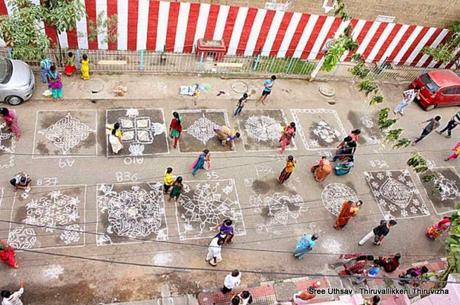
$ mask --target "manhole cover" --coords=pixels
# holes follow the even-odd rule
[[[328,85],[324,85],[319,87],[319,92],[323,95],[327,97],[334,97],[335,95],[335,89]]]
[[[92,93],[94,94],[98,93],[103,90],[104,86],[104,82],[102,80],[98,79],[92,79],[90,83],[89,84],[89,88],[91,92]]]
[[[242,81],[236,81],[232,83],[231,87],[234,92],[241,94],[248,92],[248,87],[247,83],[246,83]]]

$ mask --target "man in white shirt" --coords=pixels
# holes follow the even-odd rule
[[[206,260],[209,264],[216,267],[218,262],[222,261],[221,250],[222,244],[224,243],[224,239],[217,236],[212,239],[209,245]]]
[[[418,89],[410,89],[403,92],[403,99],[393,110],[395,114],[398,114],[403,115],[404,113],[404,109],[417,98],[419,97],[420,90]]]
[[[227,294],[225,293],[231,292],[234,288],[239,286],[241,281],[241,273],[237,270],[233,270],[232,272],[227,275],[226,276],[224,280],[224,285],[222,289],[221,288],[222,293]]]
[[[23,305],[22,300],[21,302],[20,298],[24,292],[23,284],[21,282],[21,288],[17,291],[13,293],[7,290],[2,290],[1,293],[2,301],[1,305]]]

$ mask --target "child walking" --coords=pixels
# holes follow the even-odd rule
[[[242,97],[239,99],[236,110],[234,111],[234,115],[232,116],[236,116],[240,114],[242,110],[243,109],[248,97],[248,94],[246,93],[244,93]]]
[[[174,178],[172,174],[173,169],[170,167],[168,167],[164,175],[164,192],[166,195],[173,184],[174,182]]]

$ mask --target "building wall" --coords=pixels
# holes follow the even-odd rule
[[[420,52],[424,46],[435,46],[443,42],[450,35],[446,29],[396,23],[383,23],[361,19],[353,19],[346,22],[332,16],[287,12],[244,7],[213,4],[178,2],[161,2],[149,0],[81,0],[85,5],[88,17],[78,21],[76,29],[56,36],[50,27],[45,27],[46,32],[53,42],[58,41],[63,48],[124,50],[149,50],[184,53],[193,52],[198,39],[202,38],[218,40],[224,40],[228,55],[254,56],[260,54],[264,56],[293,57],[311,60],[319,60],[323,55],[322,50],[326,42],[342,33],[344,28],[350,24],[354,27],[353,36],[360,45],[358,51],[369,63],[386,59],[396,64],[402,64],[427,67],[451,67],[452,63],[441,65]],[[107,42],[107,33],[100,33],[95,40],[88,40],[89,22],[95,22],[98,15],[106,16],[117,15],[117,32],[115,41]],[[11,10],[6,4],[7,0],[0,0],[0,14],[7,14]],[[347,52],[340,60],[350,60],[353,54]]]
[[[436,0],[343,0],[350,15],[355,18],[373,20],[379,15],[395,16],[398,23],[417,24],[426,26],[447,27],[455,21],[460,19],[460,0],[450,0],[446,1]],[[290,10],[298,12],[308,12],[314,14],[325,14],[322,5],[324,0],[291,0]],[[220,4],[264,8],[266,2],[270,2],[272,0],[193,0],[190,2],[196,2]],[[277,0],[277,2],[284,3],[289,0]]]

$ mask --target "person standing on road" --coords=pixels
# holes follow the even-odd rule
[[[47,78],[50,68],[52,64],[51,60],[48,58],[46,58],[40,61],[40,78],[42,83],[47,83],[48,79]]]
[[[284,128],[281,136],[279,140],[280,146],[281,147],[279,151],[280,154],[284,153],[285,150],[287,146],[291,144],[292,139],[295,137],[296,131],[296,126],[294,122],[292,122]]]
[[[403,100],[394,108],[393,112],[396,114],[404,115],[404,109],[417,98],[418,98],[420,90],[416,89],[410,89],[403,92]]]
[[[447,136],[445,137],[450,138],[451,136],[452,131],[459,123],[460,125],[460,111],[454,115],[448,123],[442,130],[438,131],[437,132],[437,133],[442,134],[446,131],[447,131]]]
[[[241,273],[236,269],[231,272],[232,273],[227,274],[224,280],[224,284],[222,289],[221,290],[223,294],[229,293],[230,292],[235,288],[239,286],[241,282]]]
[[[20,298],[24,292],[24,290],[23,283],[21,282],[19,290],[13,293],[8,290],[2,290],[0,294],[2,298],[2,302],[1,305],[23,305],[23,303]]]
[[[275,80],[276,80],[276,76],[274,75],[272,75],[270,79],[264,81],[264,88],[262,92],[262,94],[259,98],[256,103],[257,105],[260,101],[263,105],[265,105],[265,101],[268,96],[269,94],[270,96]]]
[[[244,107],[248,97],[248,94],[246,93],[244,93],[242,97],[239,100],[236,108],[233,115],[235,117],[239,115]]]
[[[83,54],[82,56],[81,65],[81,69],[80,67],[81,73],[81,78],[84,80],[90,80],[90,71],[89,60],[87,54]]]
[[[63,96],[63,86],[62,82],[61,75],[54,64],[52,64],[49,71],[47,76],[49,87],[51,90],[53,99],[58,100],[56,99],[61,99]]]
[[[4,121],[5,121],[6,125],[15,136],[16,140],[20,140],[19,139],[21,135],[21,131],[18,125],[18,120],[16,115],[16,111],[14,109],[10,109],[3,107],[1,108],[0,109],[0,114],[1,114]]]
[[[312,234],[314,235],[308,234],[304,234],[299,240],[297,243],[296,247],[293,254],[298,259],[302,259],[304,255],[311,251],[314,247],[316,243],[315,241],[319,238],[317,234]]]
[[[171,139],[173,139],[173,148],[176,148],[179,141],[182,130],[182,118],[180,117],[178,112],[173,112],[173,118],[170,123],[169,130]]]
[[[172,186],[172,189],[170,193],[170,197],[169,197],[168,201],[171,201],[174,197],[175,201],[177,201],[182,191],[183,187],[182,180],[184,179],[180,176],[178,176],[174,182]]]
[[[388,223],[384,220],[380,221],[380,225],[374,228],[360,240],[358,244],[361,246],[365,244],[369,239],[374,238],[374,245],[381,245],[382,242],[385,237],[390,231],[391,227],[395,226],[398,223],[394,220],[390,220]]]
[[[444,160],[444,161],[448,161],[452,159],[457,159],[460,154],[460,141],[451,149],[453,152],[453,153],[445,159]]]
[[[428,123],[424,128],[419,138],[418,138],[411,144],[414,145],[420,141],[428,135],[434,130],[438,128],[440,125],[439,120],[440,122],[441,118],[440,116],[435,116],[435,117],[430,119],[423,122],[421,123]]]
[[[356,201],[358,202],[349,201],[351,200],[346,200],[342,205],[341,209],[338,216],[337,217],[336,222],[334,226],[335,229],[340,230],[345,227],[348,222],[352,217],[356,216],[362,204],[361,200]]]
[[[174,168],[168,167],[165,172],[163,182],[164,180],[164,192],[166,195],[169,191],[169,190],[174,183],[174,177],[172,173]]]
[[[285,167],[283,169],[278,179],[278,182],[281,184],[288,180],[295,168],[296,161],[295,161],[293,156],[291,155],[290,154],[287,158]]]
[[[192,175],[195,176],[197,172],[201,169],[205,169],[205,165],[206,165],[208,170],[209,170],[211,165],[210,160],[210,152],[208,149],[204,149],[197,158],[192,165]]]
[[[210,265],[215,267],[218,263],[222,261],[221,250],[222,246],[224,242],[224,239],[217,236],[212,239],[209,245],[206,260]]]

